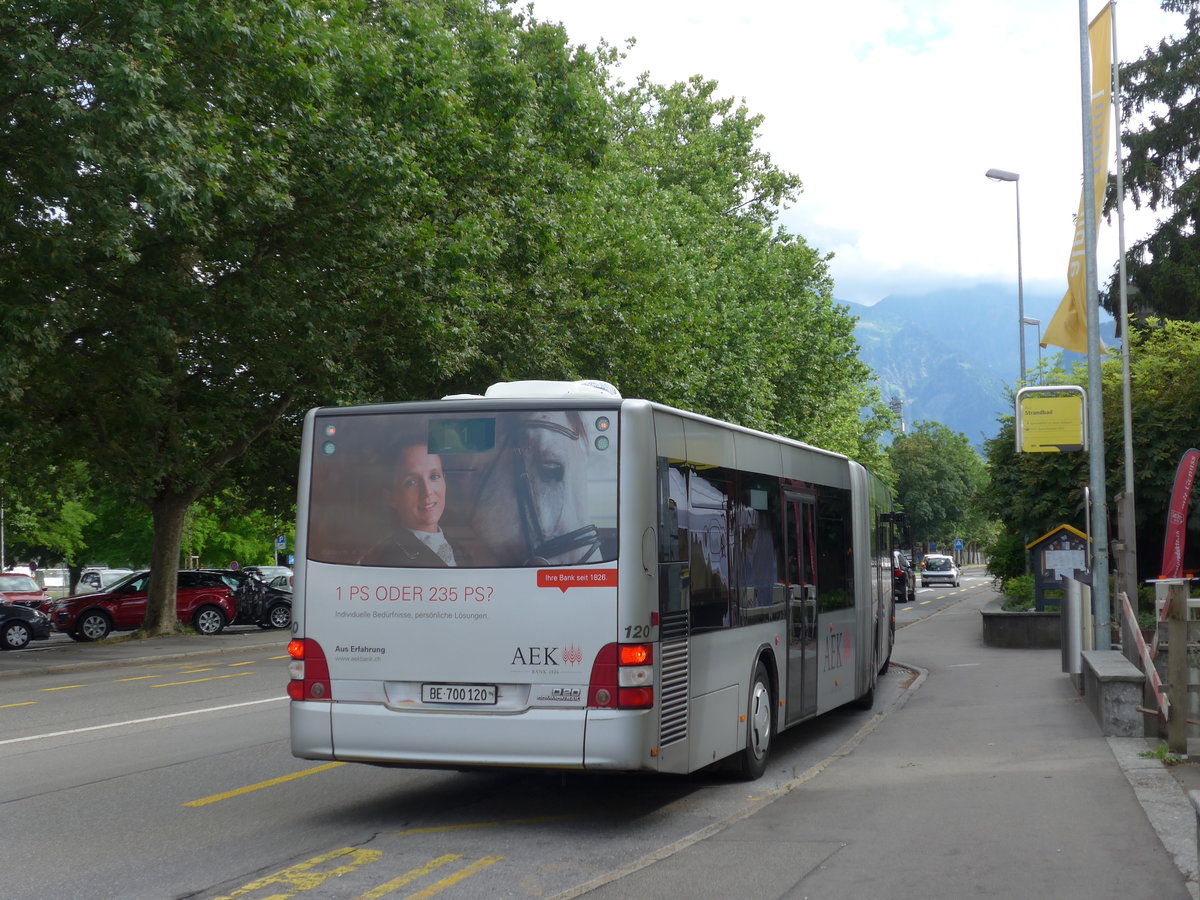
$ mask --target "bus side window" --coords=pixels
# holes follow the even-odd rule
[[[664,617],[681,616],[688,609],[688,524],[686,482],[686,471],[677,463],[671,463],[666,457],[657,457],[657,485],[659,584],[659,608]],[[681,618],[678,628],[685,627]]]
[[[732,480],[729,472],[715,467],[689,473],[688,486],[690,603],[692,631],[699,631],[725,628],[731,625],[730,521],[732,510]]]

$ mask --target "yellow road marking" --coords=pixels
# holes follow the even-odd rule
[[[420,877],[427,874],[444,865],[462,858],[462,854],[448,854],[432,860],[424,865],[412,870],[361,895],[357,900],[377,900]]]
[[[427,900],[438,894],[447,887],[451,887],[505,858],[501,856],[489,856],[479,860],[456,873],[441,880],[428,888],[409,895],[404,900]]]
[[[245,662],[233,663],[227,667],[238,667],[252,665],[256,663],[253,661],[249,661]]]
[[[85,687],[86,685],[75,684],[77,685],[67,685],[58,687],[38,689],[43,692],[50,692],[62,690],[75,689]]]
[[[289,659],[291,657],[287,654],[282,654],[284,655],[269,657],[270,660]]]
[[[251,882],[219,900],[230,900],[276,885],[284,886],[288,892],[273,894],[273,900],[283,900],[297,893],[318,888],[330,878],[348,874],[361,866],[374,862],[383,856],[382,851],[346,847],[322,855]],[[349,862],[326,870],[314,871],[319,865],[348,856]]]
[[[140,680],[154,679],[162,676],[159,675],[148,675],[144,676],[138,676],[120,679],[116,679],[116,683],[130,682]]]
[[[250,793],[262,789],[275,786],[345,765],[341,762],[332,762],[320,766],[243,787],[219,794],[196,800],[186,802],[182,805],[186,807],[198,807]]]
[[[238,677],[243,677],[252,673],[234,673],[232,674],[220,675],[197,679],[167,683],[157,684],[151,687],[158,688],[170,686],[177,686]]]
[[[38,701],[23,701],[25,702],[20,702],[2,705],[0,709],[9,708],[19,707],[23,706],[36,705]]]

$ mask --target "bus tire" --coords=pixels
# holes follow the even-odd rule
[[[757,780],[765,772],[774,732],[774,703],[770,679],[765,665],[760,661],[757,665],[748,700],[746,736],[746,745],[738,755],[736,771],[739,778],[748,781]]]
[[[871,682],[869,688],[860,696],[849,704],[854,708],[862,710],[869,710],[874,708],[876,688],[879,670],[872,667],[871,672]]]

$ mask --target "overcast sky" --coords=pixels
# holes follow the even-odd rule
[[[594,46],[599,38],[619,47],[636,38],[621,73],[628,84],[643,70],[661,84],[700,74],[765,118],[759,142],[780,168],[801,176],[804,193],[781,217],[782,224],[822,250],[834,252],[835,297],[869,305],[889,295],[987,283],[1017,283],[1016,201],[1014,185],[985,179],[990,167],[1020,173],[1021,245],[1025,291],[1062,295],[1082,177],[1079,6],[1075,0],[593,0],[533,0],[536,17],[564,23],[572,43]],[[1124,0],[1115,6],[1119,59],[1139,59],[1146,47],[1183,30],[1184,16],[1162,12],[1157,0]],[[1104,284],[1117,258],[1116,224],[1100,223],[1099,280]],[[1125,224],[1127,245],[1148,232],[1154,218],[1130,211]],[[1089,22],[1103,6],[1090,0]]]

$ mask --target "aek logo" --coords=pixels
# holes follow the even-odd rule
[[[516,648],[510,665],[517,666],[558,666],[559,662],[555,655],[559,651],[558,647],[536,647],[520,647]]]
[[[510,665],[515,666],[559,666],[564,664],[570,666],[579,665],[582,661],[582,649],[577,645],[572,644],[562,648],[558,647],[535,646],[515,648]]]

